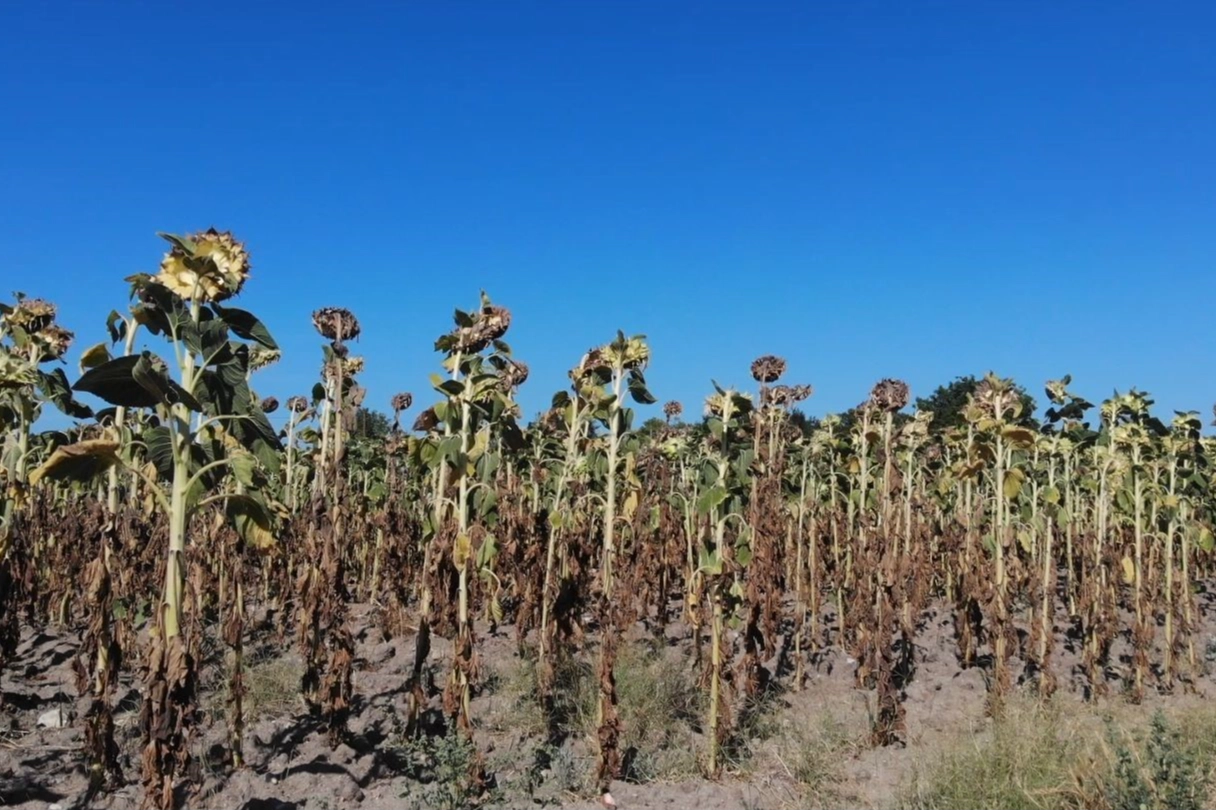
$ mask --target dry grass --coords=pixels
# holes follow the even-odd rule
[[[619,711],[623,726],[621,746],[626,762],[626,779],[641,783],[662,780],[674,780],[699,775],[703,741],[696,729],[703,713],[703,697],[689,668],[666,661],[661,650],[642,644],[622,646],[615,668]],[[560,781],[576,792],[584,781],[577,776],[584,771],[590,776],[594,765],[598,687],[592,663],[569,657],[556,665],[553,695],[553,733],[566,744],[552,753],[555,769],[566,775]],[[487,727],[522,737],[547,738],[550,728],[542,708],[534,663],[522,662],[494,674],[495,712]]]
[[[291,715],[303,709],[301,694],[302,664],[296,656],[290,655],[265,659],[249,664],[244,677],[246,689],[244,708],[247,722],[275,716]]]
[[[1216,712],[1208,711],[1171,718],[1159,712],[1150,716],[1141,708],[1114,705],[1103,710],[1066,698],[1043,705],[1028,696],[1011,700],[1002,718],[988,724],[916,773],[900,799],[909,808],[1167,808],[1209,805],[1213,795],[1213,760],[1216,756]]]

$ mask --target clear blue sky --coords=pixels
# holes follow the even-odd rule
[[[304,393],[315,379],[321,353],[308,314],[321,305],[349,306],[363,322],[369,404],[382,410],[397,389],[429,403],[434,337],[449,328],[453,306],[472,307],[482,286],[515,313],[509,341],[534,370],[522,397],[528,415],[546,403],[583,351],[623,330],[648,334],[653,344],[652,390],[697,412],[712,379],[749,388],[748,362],[764,352],[789,359],[788,382],[814,383],[811,414],[854,406],[880,376],[904,377],[918,395],[957,375],[992,370],[1018,378],[1042,401],[1041,381],[1069,372],[1091,400],[1134,385],[1154,393],[1160,407],[1209,410],[1216,395],[1216,48],[1216,4],[1124,2],[466,2],[228,3],[40,2],[14,0],[0,6],[0,220],[1,288],[56,299],[79,349],[103,338],[106,313],[126,305],[125,275],[154,270],[164,247],[155,231],[230,228],[250,245],[255,274],[239,303],[263,316],[285,349],[285,360],[258,379],[261,395]]]

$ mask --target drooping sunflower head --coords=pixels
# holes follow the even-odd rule
[[[34,334],[34,338],[42,350],[38,361],[42,362],[62,358],[72,344],[74,333],[55,324],[49,324]]]
[[[472,322],[455,328],[448,340],[461,352],[467,354],[480,352],[489,347],[491,343],[502,338],[509,329],[512,317],[510,310],[503,306],[491,304],[486,301],[478,312],[472,315]]]
[[[717,391],[706,398],[704,411],[705,415],[725,419],[746,414],[752,410],[752,399],[750,393],[740,392],[731,389]]]
[[[1066,403],[1070,395],[1067,387],[1070,382],[1070,377],[1066,375],[1064,378],[1057,380],[1048,380],[1045,385],[1045,389],[1049,399],[1053,404],[1062,405]]]
[[[753,361],[750,368],[753,378],[758,382],[767,384],[775,382],[786,372],[786,360],[773,355],[764,355]]]
[[[1020,412],[1022,408],[1014,390],[1013,379],[1001,378],[989,372],[977,385],[972,398],[972,405],[978,417],[1000,420]]]
[[[767,403],[780,408],[790,408],[811,396],[813,389],[810,385],[801,385],[789,386],[780,384],[767,390]]]
[[[33,299],[22,299],[3,316],[4,321],[11,326],[18,327],[28,333],[33,333],[44,329],[53,323],[57,310],[55,304],[43,299],[35,298]]]
[[[215,302],[222,301],[238,294],[249,276],[250,268],[249,255],[244,245],[229,232],[211,228],[206,231],[190,235],[184,239],[170,238],[172,246],[163,258],[155,281],[172,291],[185,301],[197,299],[203,302]]]
[[[528,365],[520,361],[510,361],[502,372],[502,380],[507,389],[511,391],[518,389],[528,379],[530,371]]]
[[[252,348],[249,353],[249,367],[253,370],[259,370],[267,367],[277,362],[281,359],[281,351],[277,349],[269,349],[261,345],[257,345]]]
[[[348,309],[339,307],[323,307],[313,312],[312,319],[314,326],[320,335],[334,342],[342,342],[358,338],[361,332],[358,320],[354,314]]]
[[[296,395],[289,398],[287,404],[289,410],[297,414],[305,412],[308,408],[308,402],[304,397]]]
[[[268,396],[261,401],[261,408],[264,413],[269,414],[274,413],[280,406],[278,399],[272,396]]]
[[[392,410],[398,414],[410,408],[412,404],[412,394],[407,392],[394,394],[390,402]]]
[[[578,365],[571,370],[569,375],[577,386],[590,382],[594,377],[608,374],[607,366],[601,347],[588,350],[580,361]]]
[[[870,402],[875,408],[888,413],[899,411],[908,404],[910,397],[910,391],[908,385],[903,381],[895,379],[884,379],[875,384],[871,392]]]
[[[637,335],[626,338],[621,333],[616,340],[600,348],[600,355],[609,366],[629,370],[644,370],[649,363],[651,352],[644,336]]]
[[[430,432],[436,428],[439,424],[438,416],[433,407],[431,407],[420,413],[413,425],[413,430],[418,431]]]

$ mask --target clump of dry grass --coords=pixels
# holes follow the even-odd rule
[[[909,808],[1160,808],[1193,807],[1210,804],[1215,786],[1212,763],[1216,755],[1216,712],[1207,711],[1174,721],[1159,711],[1149,719],[1122,712],[1101,714],[1091,706],[1066,700],[1042,704],[1028,697],[1012,698],[1000,717],[914,775],[901,800]]]
[[[300,687],[304,668],[297,657],[289,655],[269,658],[251,663],[247,668],[243,678],[247,691],[243,702],[246,720],[255,720],[281,715],[290,715],[303,708]]]
[[[833,715],[826,713],[807,722],[795,722],[787,724],[782,732],[774,737],[770,748],[781,769],[794,783],[797,806],[804,808],[837,806],[847,800],[840,787],[844,778],[843,765],[846,759],[861,748],[865,737],[865,730],[852,729]]]

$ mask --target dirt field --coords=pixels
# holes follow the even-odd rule
[[[192,807],[230,808],[447,807],[475,804],[512,807],[602,807],[592,781],[595,759],[591,696],[595,690],[590,665],[576,659],[561,671],[563,735],[550,737],[534,692],[531,672],[518,656],[511,627],[483,637],[482,683],[472,714],[480,722],[475,736],[494,786],[476,797],[465,793],[461,785],[472,755],[459,737],[439,733],[420,742],[404,737],[399,723],[406,702],[403,686],[414,655],[411,635],[385,639],[367,606],[354,606],[351,621],[357,636],[356,702],[348,742],[333,749],[304,710],[297,685],[301,670],[292,642],[255,629],[249,649],[246,768],[230,775],[222,766],[224,737],[219,669],[223,658],[215,651],[204,669],[204,731],[194,743],[197,793],[185,801]],[[638,624],[625,647],[618,668],[629,778],[614,784],[611,794],[620,808],[720,808],[841,806],[888,807],[910,803],[915,782],[952,754],[981,746],[991,735],[983,668],[959,669],[950,616],[935,609],[925,614],[917,641],[915,674],[906,687],[907,745],[875,749],[865,745],[874,694],[854,687],[854,662],[830,648],[815,658],[803,690],[777,689],[747,713],[724,777],[713,782],[700,777],[701,707],[689,628],[674,624],[660,640]],[[76,807],[86,802],[87,777],[78,722],[85,705],[77,697],[73,667],[79,636],[68,628],[25,633],[16,659],[0,679],[0,803],[21,808]],[[1056,666],[1061,686],[1052,705],[1080,729],[1116,722],[1129,728],[1145,725],[1155,709],[1180,719],[1205,711],[1216,685],[1208,675],[1168,696],[1152,691],[1144,706],[1130,706],[1120,694],[1122,649],[1116,648],[1108,674],[1110,695],[1095,704],[1083,704],[1077,657],[1066,629],[1058,627]],[[105,807],[139,806],[139,690],[128,680],[121,684],[116,736],[122,749],[127,785],[92,802]],[[1203,600],[1202,661],[1215,649],[1210,601]],[[440,641],[432,655],[436,681],[442,686],[449,651]],[[432,711],[439,729],[442,717],[437,698]],[[591,660],[593,643],[581,655]]]

